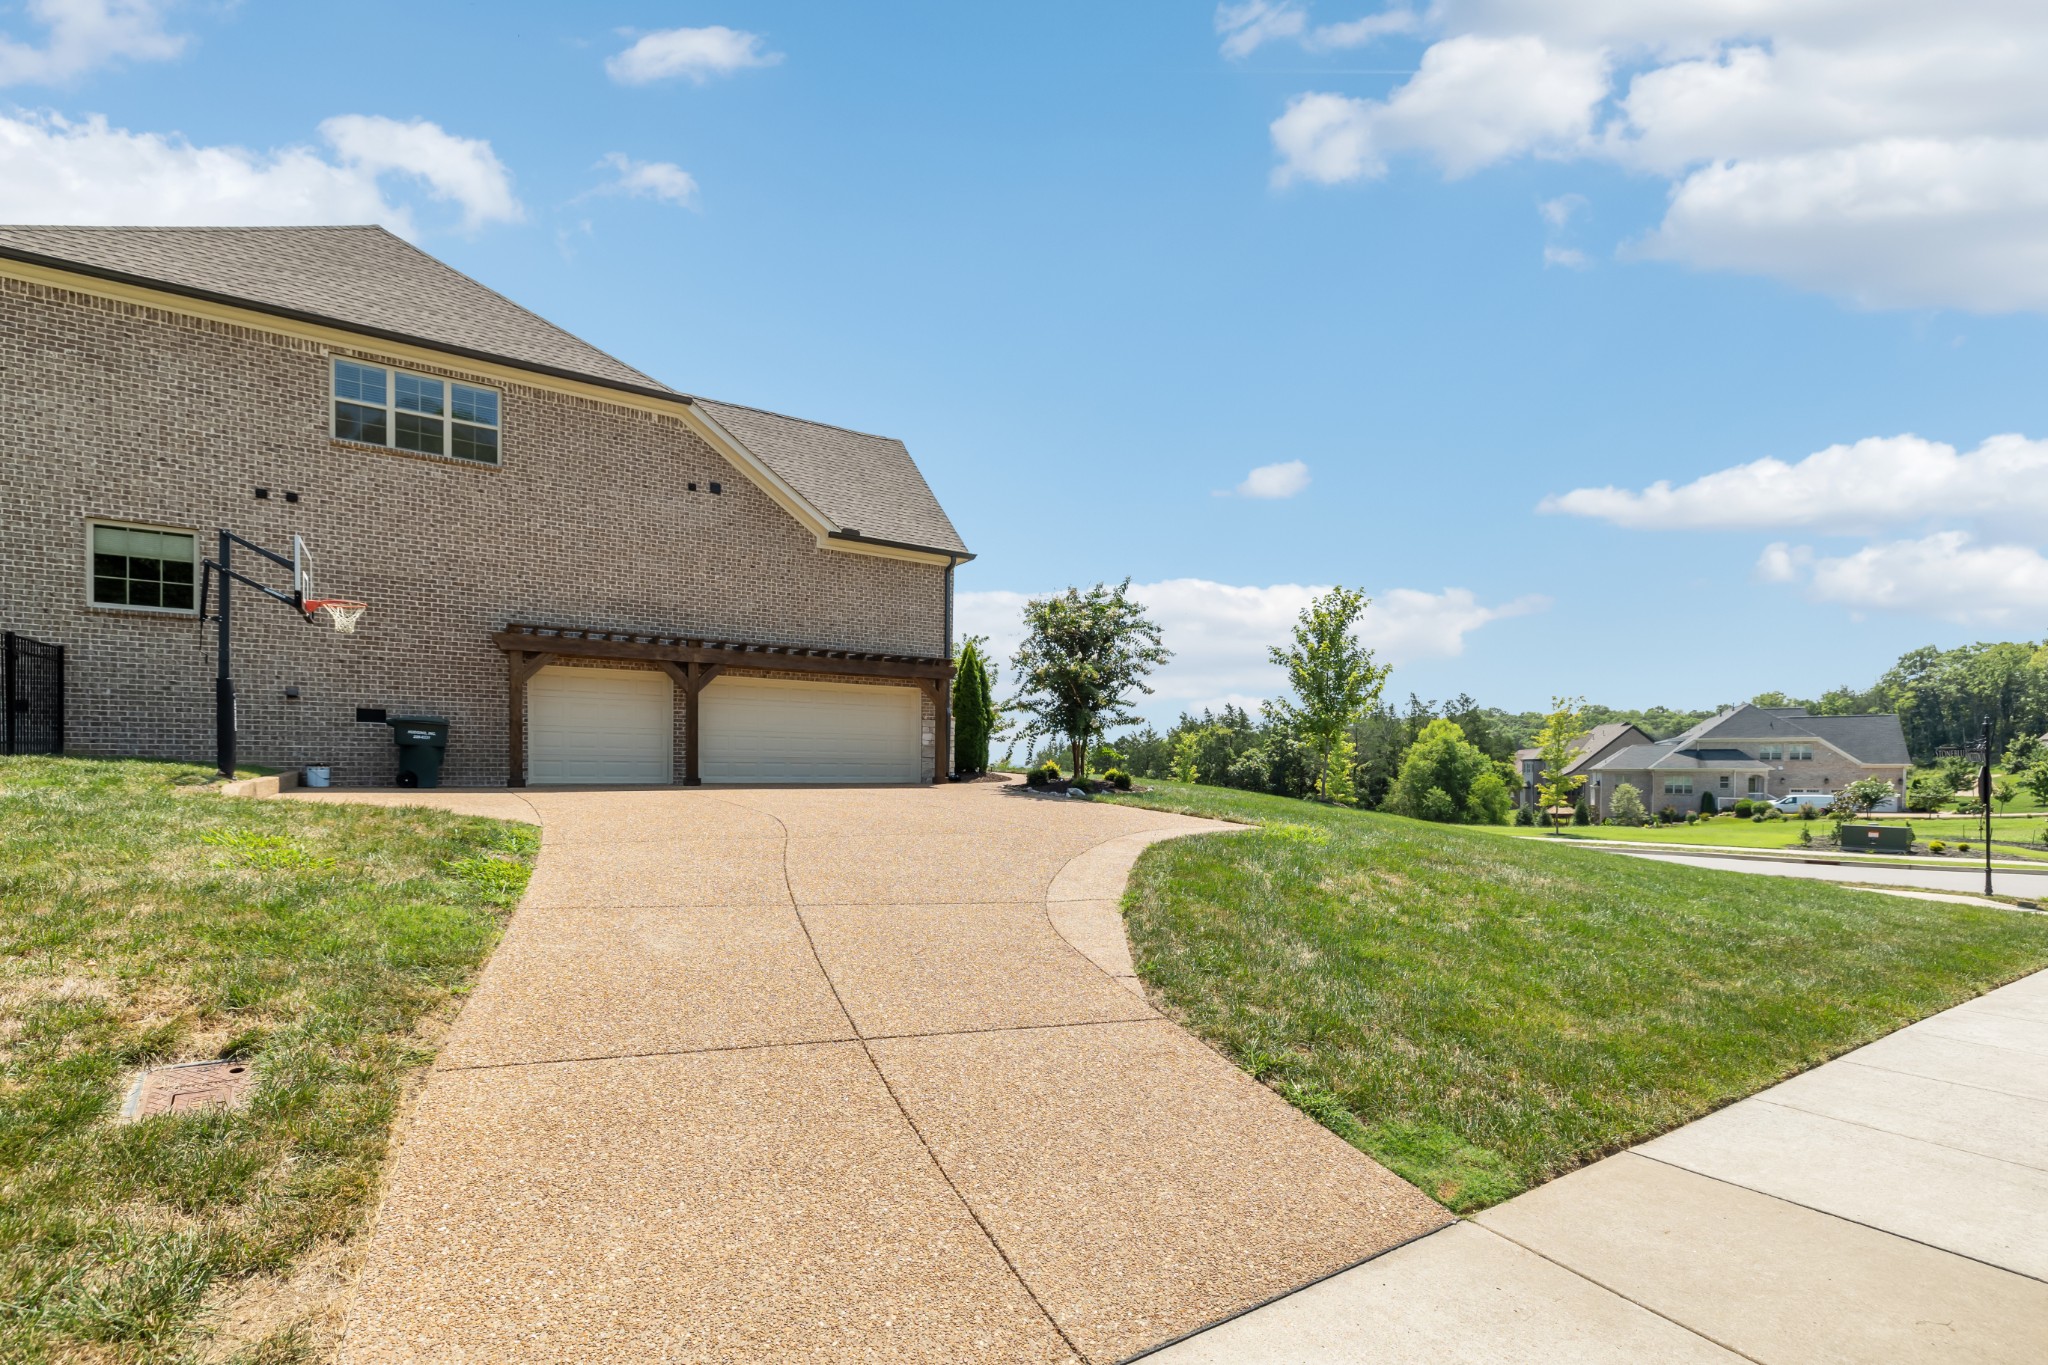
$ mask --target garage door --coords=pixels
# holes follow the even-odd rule
[[[706,782],[794,782],[913,783],[921,780],[921,691],[909,686],[861,685],[720,676],[705,687],[701,699],[700,773]]]
[[[528,781],[535,784],[588,783],[669,783],[672,779],[674,712],[672,685],[666,673],[650,670],[599,669],[552,666],[541,669],[528,683]]]

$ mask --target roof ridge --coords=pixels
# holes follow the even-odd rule
[[[411,241],[377,224],[371,224],[370,229],[384,234],[400,245],[432,264],[456,274],[514,310],[560,336],[587,347],[642,378],[657,388],[670,389],[665,383],[515,301],[487,284],[428,253]]]
[[[893,442],[900,445],[904,444],[901,438],[802,417],[753,405],[717,398],[703,394],[691,394],[692,398],[722,407],[736,409],[866,438]]]

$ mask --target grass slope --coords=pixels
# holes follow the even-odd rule
[[[246,1300],[308,1254],[349,1237],[366,1219],[405,1078],[432,1057],[426,1029],[469,984],[524,887],[538,835],[532,828],[429,811],[241,800],[178,790],[204,781],[206,770],[192,765],[0,758],[0,1360],[223,1360],[268,1365],[310,1357],[320,1332],[303,1321],[267,1321]],[[113,1122],[127,1080],[146,1064],[228,1056],[253,1058],[260,1085],[247,1112],[161,1116],[125,1126]],[[240,1342],[209,1341],[213,1321],[255,1319]]]
[[[2048,965],[2048,918],[1852,891],[1821,883],[1700,870],[1222,789],[1165,785],[1119,801],[1263,825],[1253,833],[1167,841],[1146,851],[1135,869],[1124,906],[1139,974],[1168,1012],[1344,1137],[1458,1212],[1475,1210],[1677,1125],[1993,986]]]

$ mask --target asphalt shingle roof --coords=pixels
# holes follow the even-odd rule
[[[1810,737],[1831,744],[1862,764],[1879,766],[1908,764],[1910,760],[1900,718],[1894,714],[1847,716],[1812,716],[1797,708],[1761,708],[1744,704],[1698,724],[1680,736],[1652,745],[1641,745],[1622,750],[1596,766],[1611,770],[1660,768],[1713,767],[1756,762],[1726,745],[1730,740],[1780,741]],[[1709,747],[1704,742],[1722,735],[1721,747]]]
[[[865,538],[964,554],[966,547],[900,440],[803,421],[767,411],[700,398],[695,403],[836,524]]]
[[[229,228],[0,226],[0,255],[253,308],[289,317],[664,398],[696,403],[826,518],[863,539],[965,554],[964,544],[901,441],[683,394],[610,356],[377,226]]]
[[[56,227],[0,226],[0,249],[234,301],[387,337],[401,337],[465,353],[659,393],[674,391],[498,294],[378,226],[232,228]]]

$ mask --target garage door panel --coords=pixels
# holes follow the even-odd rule
[[[922,780],[922,695],[916,688],[723,677],[706,686],[702,695],[701,774],[706,781],[779,783],[792,782],[913,783]]]
[[[649,670],[597,669],[550,666],[539,671],[528,684],[529,781],[535,784],[580,783],[669,783],[673,777],[674,690],[666,674]]]

